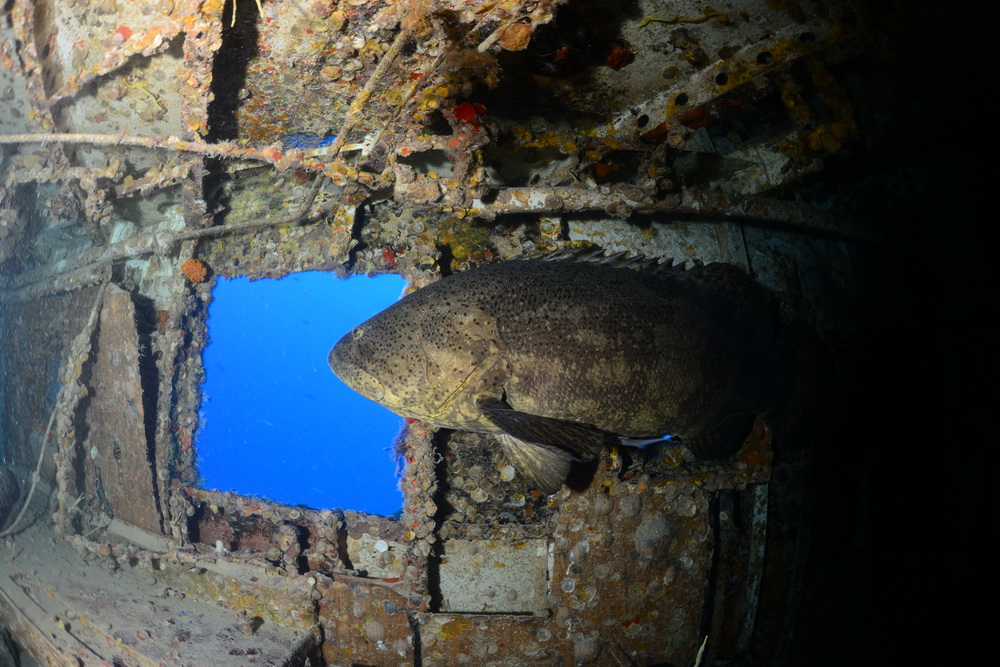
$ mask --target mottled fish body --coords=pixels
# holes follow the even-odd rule
[[[770,409],[781,366],[775,359],[777,337],[768,293],[739,268],[719,263],[691,268],[632,268],[594,261],[509,260],[453,275],[412,293],[345,335],[330,352],[329,363],[335,374],[353,389],[399,414],[443,427],[496,434],[508,457],[537,488],[551,494],[564,483],[571,461],[592,459],[606,442],[637,444],[668,434],[680,439],[702,458],[726,455],[740,447],[757,415]]]

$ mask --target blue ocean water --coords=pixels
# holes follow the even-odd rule
[[[330,349],[343,334],[400,298],[406,283],[399,275],[341,278],[326,272],[302,272],[277,280],[217,279],[208,313],[209,344],[204,351],[205,372],[200,432],[197,439],[198,469],[205,487],[266,497],[287,504],[302,504],[319,509],[338,507],[386,515],[399,511],[402,501],[390,446],[402,425],[401,418],[348,388],[331,371],[326,361]]]

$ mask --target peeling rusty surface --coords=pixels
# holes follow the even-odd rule
[[[421,629],[420,641],[424,665],[442,666],[452,664],[478,664],[494,666],[502,665],[557,664],[562,661],[572,664],[578,660],[567,642],[559,639],[548,620],[522,616],[506,616],[480,615],[460,616],[449,614],[423,614],[418,616]]]
[[[409,606],[406,598],[383,586],[357,579],[345,579],[335,576],[331,579],[321,579],[316,588],[322,595],[319,605],[320,621],[325,629],[324,656],[331,665],[346,660],[363,664],[414,664],[417,646],[408,614]]]
[[[5,314],[3,335],[4,349],[18,353],[7,358],[6,372],[8,377],[22,377],[23,381],[5,386],[5,399],[3,403],[5,431],[5,455],[11,458],[25,461],[34,459],[26,452],[19,452],[19,447],[34,449],[41,440],[46,427],[45,421],[55,405],[60,384],[59,365],[69,350],[73,336],[85,323],[88,309],[93,302],[98,289],[89,288],[50,297],[19,303]],[[53,468],[47,467],[46,476],[51,477]]]
[[[130,295],[113,285],[106,293],[100,319],[97,354],[90,380],[91,396],[85,417],[91,425],[87,438],[81,444],[84,452],[81,458],[90,461],[86,466],[87,491],[100,502],[105,513],[151,532],[161,532],[161,520],[158,504],[158,495],[154,487],[155,474],[154,463],[150,458],[146,411],[150,408],[140,376],[139,340],[135,322],[136,316]]]
[[[608,492],[604,497],[580,498],[564,507],[554,533],[555,547],[551,595],[557,627],[563,627],[577,650],[590,641],[609,650],[617,648],[641,663],[680,662],[696,654],[700,639],[701,604],[709,570],[710,534],[704,515],[709,501],[705,492],[686,484],[668,485],[661,494],[646,494],[641,484],[606,485]]]

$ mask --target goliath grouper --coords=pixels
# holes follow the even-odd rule
[[[760,413],[777,438],[792,443],[807,434],[815,416],[815,405],[796,384],[803,361],[826,354],[813,331],[793,325],[790,335],[778,335],[769,294],[741,269],[719,262],[690,269],[603,257],[588,261],[509,260],[452,275],[412,293],[349,332],[331,350],[328,360],[333,372],[351,388],[399,414],[442,427],[496,434],[506,455],[538,490],[552,494],[563,485],[573,460],[592,460],[606,442],[640,446],[672,434],[702,459],[729,455],[740,447]],[[828,375],[821,373],[805,383],[822,388]],[[790,339],[811,340],[804,348]]]

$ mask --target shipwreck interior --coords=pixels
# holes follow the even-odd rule
[[[977,509],[986,507],[987,467],[976,459],[997,434],[976,428],[995,406],[992,239],[985,230],[977,137],[984,131],[976,15],[955,4],[818,0],[702,2],[649,0],[2,0],[0,24],[0,663],[66,665],[883,665],[915,649],[931,664],[955,664],[982,634],[966,597],[987,570]],[[304,270],[346,275],[398,273],[414,288],[493,261],[579,249],[691,266],[719,261],[739,266],[771,292],[782,318],[806,320],[820,336],[837,370],[825,426],[808,448],[788,452],[759,421],[737,455],[704,462],[677,444],[608,449],[548,497],[527,485],[489,435],[435,428],[411,419],[394,443],[404,507],[396,516],[285,504],[201,486],[197,452],[207,312],[218,277],[279,278]]]

